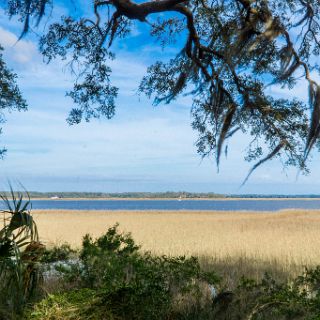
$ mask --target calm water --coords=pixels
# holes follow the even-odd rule
[[[32,203],[33,209],[63,209],[86,210],[222,210],[220,211],[235,210],[274,211],[285,209],[293,208],[310,209],[320,209],[320,199],[315,200],[234,200],[226,200],[222,201],[214,200],[184,200],[180,201],[176,200],[33,200]]]

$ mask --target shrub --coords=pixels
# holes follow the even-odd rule
[[[95,240],[88,235],[84,237],[82,249],[80,253],[80,261],[76,270],[74,266],[60,266],[59,270],[65,274],[69,280],[79,277],[83,287],[96,290],[100,307],[112,313],[115,317],[123,319],[165,319],[187,298],[191,299],[195,304],[199,304],[204,293],[200,286],[203,282],[210,284],[216,283],[218,279],[214,273],[206,273],[202,271],[197,258],[188,258],[182,257],[172,258],[164,256],[155,257],[148,253],[142,253],[134,242],[130,234],[119,233],[116,225],[107,231],[105,235]]]
[[[76,250],[73,250],[69,244],[65,243],[61,244],[63,245],[57,246],[52,247],[54,248],[46,249],[44,252],[41,258],[41,262],[48,263],[50,263],[60,261],[65,261],[70,259],[74,257],[76,257]]]
[[[66,261],[57,267],[64,277],[66,283],[75,283],[71,290],[50,295],[32,307],[25,315],[25,319],[45,320],[49,319],[82,320],[86,319],[127,320],[171,319],[178,320],[271,320],[320,320],[320,267],[305,270],[304,274],[291,281],[277,282],[267,274],[261,281],[256,281],[243,277],[240,281],[238,287],[232,292],[220,289],[214,298],[205,299],[207,291],[213,283],[217,290],[219,280],[215,274],[203,272],[196,258],[156,256],[142,252],[129,234],[120,233],[116,224],[107,230],[106,234],[95,240],[87,234],[83,240],[83,244],[78,260]]]
[[[113,320],[104,311],[94,306],[95,302],[95,291],[88,289],[79,289],[53,295],[49,294],[46,298],[34,305],[32,309],[25,313],[24,319],[29,320],[77,320],[81,319],[86,320],[102,320],[100,319]]]
[[[235,319],[258,320],[267,320],[271,319],[284,320],[320,320],[320,266],[315,269],[311,270],[306,269],[305,273],[294,280],[290,282],[278,283],[267,274],[265,276],[262,281],[258,282],[249,279],[243,278],[238,287],[233,294],[233,298],[226,308],[222,308],[221,302],[214,305],[213,313],[215,314],[216,319]]]
[[[5,204],[6,209],[0,210],[0,214],[4,225],[0,231],[0,317],[7,320],[21,314],[24,306],[34,295],[38,287],[38,284],[41,279],[39,268],[39,260],[45,247],[39,241],[36,225],[31,215],[31,206],[30,199],[23,201],[23,195],[19,193],[16,196],[11,188],[11,200],[6,196],[0,196]]]

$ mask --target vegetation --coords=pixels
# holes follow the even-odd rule
[[[256,279],[257,273],[253,269],[268,271],[275,269],[294,276],[303,271],[304,266],[314,267],[319,263],[320,257],[319,247],[320,211],[296,210],[289,210],[277,212],[241,212],[161,211],[72,211],[64,210],[58,211],[44,210],[34,212],[42,241],[50,246],[63,242],[67,242],[74,248],[81,248],[83,234],[89,233],[94,237],[100,237],[109,226],[119,222],[122,232],[131,232],[135,240],[142,245],[142,249],[150,251],[155,255],[186,256],[206,257],[206,264],[213,265],[222,272],[226,271],[223,277],[229,277],[228,273],[234,275],[238,271]]]
[[[201,199],[242,198],[246,199],[253,198],[273,198],[277,199],[290,198],[320,198],[320,194],[296,194],[292,195],[284,194],[220,194],[211,192],[207,193],[201,192],[202,193],[194,192],[179,191],[177,192],[172,191],[160,192],[129,192],[115,193],[93,192],[42,192],[32,191],[28,193],[32,199],[46,199],[50,198],[69,199]],[[0,193],[5,195],[10,196],[10,192],[0,191]]]
[[[317,290],[313,291],[319,279],[318,270],[307,271],[303,276],[296,279],[291,286],[283,284],[277,284],[267,275],[263,281],[258,283],[243,279],[234,293],[226,292],[224,296],[220,296],[220,301],[216,299],[204,308],[191,311],[178,312],[166,316],[170,319],[214,319],[218,320],[233,319],[257,319],[261,320],[274,319],[296,319],[313,320],[318,319],[319,311],[319,302],[317,297],[316,299]],[[37,320],[54,319],[103,319],[121,319],[131,319],[128,317],[115,317],[109,312],[101,309],[97,298],[92,290],[84,289],[49,296],[34,307],[34,311],[27,319],[39,319]],[[301,286],[307,286],[307,290],[301,290]],[[315,295],[307,297],[311,293]]]
[[[196,258],[169,258],[165,256],[153,256],[148,253],[142,253],[129,234],[122,234],[117,231],[117,225],[108,229],[107,233],[94,241],[89,235],[84,237],[82,249],[77,262],[66,263],[56,266],[57,270],[61,273],[63,283],[72,283],[72,289],[53,292],[25,310],[24,319],[46,320],[69,319],[106,319],[110,320],[153,319],[191,320],[212,319],[218,320],[237,319],[253,320],[282,319],[292,320],[297,319],[312,320],[319,319],[320,309],[320,268],[306,269],[304,273],[292,280],[276,281],[267,274],[260,280],[254,280],[244,277],[240,279],[231,291],[224,286],[222,280],[213,272],[204,272]]]
[[[75,256],[76,252],[76,250],[72,249],[68,243],[63,243],[62,245],[58,246],[56,245],[51,248],[46,248],[43,253],[41,257],[41,262],[50,263],[60,261],[66,261],[71,259]]]
[[[248,161],[256,160],[253,170],[269,159],[281,156],[285,166],[295,166],[306,171],[306,159],[310,151],[317,143],[320,132],[319,124],[320,114],[320,87],[316,80],[319,72],[318,60],[320,52],[319,33],[319,14],[320,6],[318,0],[287,0],[283,1],[273,0],[233,0],[229,1],[211,0],[170,0],[148,1],[137,4],[129,0],[91,1],[91,10],[82,8],[79,1],[66,1],[72,8],[60,21],[50,20],[51,7],[55,4],[52,0],[1,1],[1,6],[10,18],[16,17],[23,23],[21,37],[25,37],[31,27],[42,25],[37,31],[42,33],[39,42],[40,51],[48,63],[56,59],[65,60],[75,78],[73,89],[67,93],[75,105],[68,117],[68,123],[73,124],[99,117],[112,118],[115,113],[115,101],[119,90],[112,84],[110,62],[115,56],[113,44],[117,41],[127,41],[126,37],[134,30],[137,22],[144,25],[140,32],[149,33],[168,53],[173,46],[177,54],[168,61],[158,61],[148,68],[147,74],[140,83],[139,91],[154,99],[155,104],[171,102],[183,94],[189,94],[192,99],[193,128],[199,132],[198,151],[203,156],[214,154],[218,165],[223,150],[227,151],[227,143],[234,134],[241,132],[252,137],[246,157]],[[309,105],[290,95],[280,99],[275,92],[280,89],[291,90],[301,84],[301,78],[309,88]],[[12,99],[18,95],[10,90],[7,95]],[[5,104],[0,107],[6,109],[12,105]],[[20,101],[13,106],[24,105]],[[150,37],[145,37],[146,41],[150,41]]]
[[[38,198],[42,199],[56,197],[63,199],[64,198],[86,198],[90,199],[94,198],[98,199],[111,198],[117,198],[121,199],[125,198],[132,199],[168,199],[177,199],[181,198],[186,199],[211,198],[221,198],[226,197],[222,194],[210,193],[195,193],[182,191],[178,192],[166,191],[168,192],[132,192],[114,193],[92,192],[29,192],[31,198]],[[0,194],[10,194],[4,191]]]
[[[167,256],[143,251],[135,242],[129,233],[119,232],[117,223],[96,239],[87,234],[83,239],[80,251],[76,253],[67,243],[47,249],[39,242],[37,229],[30,211],[30,200],[24,201],[21,194],[18,199],[12,191],[11,198],[1,197],[8,208],[2,211],[4,224],[0,232],[0,319],[7,320],[19,319],[50,320],[70,320],[101,319],[116,320],[153,319],[188,320],[201,319],[229,320],[234,319],[257,320],[277,319],[282,320],[297,319],[312,320],[319,319],[320,309],[320,267],[308,268],[298,276],[289,275],[288,270],[279,270],[275,273],[274,265],[270,273],[253,278],[249,271],[237,266],[238,272],[235,276],[224,261],[220,267],[208,259],[182,256]],[[260,271],[269,269],[266,265],[262,265]],[[285,218],[280,213],[280,219]],[[305,218],[300,214],[300,220]],[[253,263],[247,260],[246,264]]]
[[[16,83],[17,76],[9,69],[3,59],[3,49],[0,42],[0,80],[1,78],[0,85],[0,124],[5,122],[4,110],[13,111],[13,110],[24,111],[27,109],[27,105],[25,100],[24,100],[20,91]],[[2,148],[0,151],[0,159],[5,155],[6,149]],[[2,129],[0,127],[0,134],[2,133]]]
[[[84,237],[79,263],[75,264],[62,266],[58,269],[65,274],[66,278],[76,282],[80,287],[94,289],[100,298],[99,304],[101,308],[105,308],[115,318],[140,319],[163,319],[170,313],[174,303],[182,303],[179,301],[173,301],[179,297],[181,301],[188,294],[201,296],[200,284],[205,281],[209,284],[216,282],[217,278],[215,274],[202,272],[197,259],[184,257],[172,258],[164,256],[155,257],[148,253],[141,253],[129,234],[119,234],[116,226],[108,229],[106,234],[95,240],[88,235]]]
[[[35,294],[38,288],[40,279],[39,266],[39,260],[44,247],[39,241],[37,229],[30,212],[31,205],[30,200],[23,202],[23,196],[21,193],[17,198],[11,189],[11,200],[5,196],[0,196],[6,206],[6,210],[1,210],[1,219],[4,225],[0,232],[0,318],[9,319],[13,314],[21,315],[23,308],[26,304]]]
[[[278,199],[287,199],[285,198],[295,199],[299,198],[304,199],[319,199],[320,197],[320,195],[318,194],[296,194],[292,195],[284,194],[238,194],[240,195],[234,194],[230,194],[232,195],[226,195],[226,198],[241,198],[245,199],[256,198]]]

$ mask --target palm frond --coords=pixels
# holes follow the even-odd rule
[[[9,195],[4,194],[0,196],[5,206],[0,212],[0,218],[2,213],[3,226],[0,230],[0,305],[7,306],[9,312],[17,312],[21,311],[23,306],[28,300],[33,293],[36,287],[35,282],[38,278],[33,278],[38,271],[36,262],[39,260],[42,254],[41,250],[32,250],[32,248],[45,248],[40,243],[37,228],[31,213],[31,202],[29,194],[25,192],[28,200],[24,200],[24,194],[21,192],[14,192],[11,184]],[[25,251],[32,255],[32,260],[26,258]]]

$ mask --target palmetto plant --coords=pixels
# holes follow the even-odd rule
[[[31,214],[32,207],[29,195],[26,191],[27,199],[25,201],[22,192],[15,193],[10,186],[10,196],[4,195],[0,195],[4,205],[4,208],[0,210],[0,217],[3,222],[3,226],[0,230],[0,318],[5,317],[9,318],[15,312],[21,312],[24,305],[31,298],[35,291],[39,282],[39,275],[38,262],[45,247],[40,243],[36,225]]]

